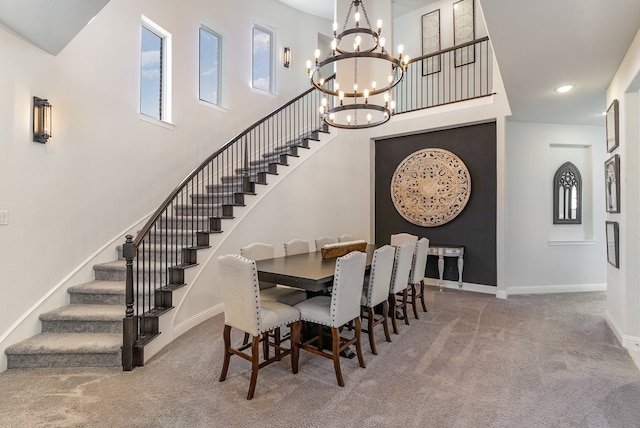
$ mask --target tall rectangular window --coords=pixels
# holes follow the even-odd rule
[[[258,26],[254,26],[252,37],[253,44],[252,61],[252,88],[268,92],[274,92],[273,69],[273,32]]]
[[[140,113],[158,120],[170,122],[170,105],[171,98],[170,81],[170,35],[152,22],[143,17],[143,24],[141,28],[140,86]]]
[[[220,105],[221,101],[221,44],[222,40],[220,35],[205,27],[200,27],[200,49],[199,56],[200,60],[199,77],[199,99],[215,105]]]

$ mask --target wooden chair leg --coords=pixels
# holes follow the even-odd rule
[[[318,335],[317,348],[320,352],[321,351],[323,350],[324,342],[323,337],[324,339],[324,326],[320,324],[318,324]]]
[[[242,344],[244,345],[249,343],[250,336],[247,332],[246,334],[245,332],[243,342]]]
[[[356,343],[355,341],[356,348],[356,352],[358,359],[360,367],[364,368],[366,367],[362,352],[361,341],[361,321],[359,317],[358,317],[356,318],[355,319],[355,333]]]
[[[377,351],[375,343],[374,332],[374,313],[373,308],[367,306],[368,320],[367,326],[369,341],[372,353],[377,356]]]
[[[408,290],[409,289],[405,288],[402,293],[402,307],[404,319],[404,321],[406,325],[410,325],[408,318],[407,304],[408,296]]]
[[[299,348],[301,333],[301,321],[296,321],[290,325],[290,336],[291,348],[292,352],[291,355],[292,371],[295,375],[298,373],[299,353]]]
[[[223,333],[224,343],[224,355],[223,366],[219,380],[221,382],[225,380],[227,375],[231,355],[230,350],[230,338],[231,326],[225,325]]]
[[[340,337],[338,328],[331,328],[332,336],[332,357],[334,365],[334,368],[337,380],[339,386],[343,387],[344,383],[341,371],[340,362],[340,350],[339,352],[340,344]],[[357,323],[357,331],[359,331],[359,323]]]
[[[420,285],[420,298],[423,310],[427,313],[427,309],[424,298],[424,280],[421,280]]]
[[[259,350],[260,336],[253,336],[252,346],[251,344],[252,370],[251,379],[248,393],[247,400],[252,400],[255,390],[259,368]]]
[[[411,300],[413,312],[416,319],[419,319],[417,309],[417,297],[416,288],[414,284],[411,284],[411,290],[412,296]]]
[[[270,334],[269,332],[265,332],[264,334],[263,332],[263,350],[264,360],[268,360],[269,358],[269,348]]]
[[[390,316],[391,314],[392,324],[394,334],[399,334],[399,331],[397,323],[396,306],[397,305],[396,298],[395,294],[391,293],[390,292],[389,299],[390,305],[389,312]]]
[[[386,340],[387,342],[391,342],[388,323],[388,302],[384,301],[382,305],[383,322],[382,322]]]

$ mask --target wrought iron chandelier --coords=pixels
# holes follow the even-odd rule
[[[352,0],[341,32],[338,34],[338,24],[334,21],[333,28],[334,39],[331,43],[331,51],[324,59],[320,59],[321,52],[317,48],[315,52],[315,66],[311,61],[307,61],[307,72],[311,80],[311,84],[327,96],[323,97],[319,110],[324,122],[331,126],[348,129],[357,129],[377,126],[386,123],[394,112],[395,104],[392,98],[392,90],[404,77],[409,57],[403,54],[402,44],[398,46],[398,59],[385,49],[385,40],[382,36],[382,20],[377,20],[377,32],[372,27],[362,0]],[[330,73],[326,72],[327,65],[333,65]],[[323,75],[324,70],[326,75],[335,73],[333,79]],[[362,16],[365,22],[361,23]]]

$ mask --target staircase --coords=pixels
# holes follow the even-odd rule
[[[68,288],[71,304],[40,315],[42,332],[24,341],[6,348],[8,369],[28,368],[77,367],[122,367],[123,325],[126,300],[126,264],[122,254],[122,247],[118,247],[118,260],[94,265],[94,281]],[[319,132],[329,132],[324,125],[319,131],[315,131],[267,153],[261,154],[261,159],[250,162],[251,174],[247,180],[245,168],[237,168],[234,175],[222,177],[221,183],[206,186],[203,193],[191,193],[189,202],[174,206],[173,214],[158,219],[154,233],[150,234],[143,254],[138,256],[164,266],[173,262],[179,270],[197,265],[197,251],[188,252],[194,248],[183,248],[193,241],[194,230],[207,230],[206,237],[200,248],[209,248],[208,235],[214,233],[222,233],[222,219],[233,219],[233,206],[245,206],[245,196],[256,195],[256,184],[267,185],[267,175],[277,175],[279,167],[288,166],[288,157],[298,157],[300,148],[308,149],[310,141],[319,140]],[[158,326],[157,318],[171,309],[171,293],[176,289],[184,286],[182,274],[178,279],[160,287],[160,296],[138,296],[153,307],[141,322],[145,326]],[[153,248],[155,244],[156,234],[163,240],[171,239],[174,245],[182,249],[178,260],[168,260],[167,252],[155,252]],[[137,341],[138,354],[160,331],[156,331]],[[189,217],[191,228],[181,229],[183,217]],[[216,202],[215,207],[211,207],[212,201]]]
[[[76,367],[117,367],[121,365],[122,327],[125,299],[124,262],[119,261],[94,266],[95,281],[71,287],[67,290],[70,296],[70,305],[39,315],[42,325],[41,333],[6,349],[7,369],[24,368]]]

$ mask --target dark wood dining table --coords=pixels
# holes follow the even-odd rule
[[[262,260],[256,262],[256,266],[258,271],[258,279],[262,281],[290,286],[303,289],[312,292],[320,292],[332,285],[335,271],[336,258],[327,259],[323,259],[320,251]],[[375,249],[375,245],[369,244],[366,250],[367,255],[366,268],[366,274],[370,270],[371,260]]]
[[[304,289],[310,294],[322,293],[333,284],[336,262],[337,258],[323,259],[321,251],[313,252],[256,261],[259,280]],[[368,244],[366,250],[367,257],[366,261],[365,274],[369,273],[373,254],[376,248],[374,244]],[[344,357],[351,359],[357,355],[348,347],[340,354]],[[306,332],[306,328],[303,328],[303,335],[313,335]],[[326,341],[325,346],[330,346],[330,341]]]

